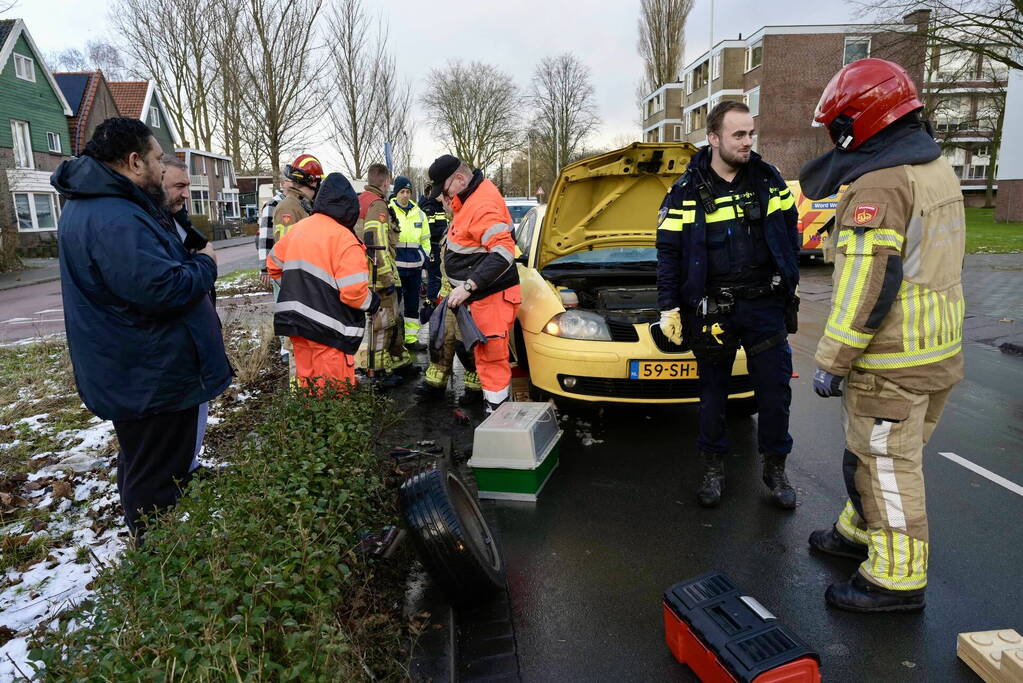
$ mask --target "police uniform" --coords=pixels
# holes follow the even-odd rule
[[[705,481],[699,493],[701,505],[715,505],[723,482],[722,458],[729,450],[725,426],[726,404],[737,347],[745,347],[750,377],[757,395],[759,451],[765,456],[765,480],[780,507],[794,507],[795,494],[784,479],[784,462],[793,445],[788,430],[792,360],[787,338],[786,314],[794,301],[799,277],[797,218],[793,197],[775,168],[754,153],[730,183],[717,176],[710,165],[712,150],[708,145],[693,157],[685,174],[672,186],[661,206],[657,235],[659,308],[664,312],[680,308],[685,344],[691,347],[698,363],[700,403],[698,445],[705,462]],[[718,478],[717,495],[705,493],[709,474]]]
[[[422,272],[431,252],[430,229],[427,217],[417,204],[410,201],[404,208],[395,197],[389,204],[389,209],[397,224],[399,233],[395,261],[402,286],[404,323],[404,344],[409,345],[417,344],[420,326],[420,292],[422,281]]]

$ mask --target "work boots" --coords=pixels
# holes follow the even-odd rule
[[[857,572],[847,581],[830,585],[825,593],[826,602],[831,606],[848,611],[864,613],[906,612],[919,612],[925,608],[924,590],[906,591],[894,591],[885,589],[869,582]]]
[[[792,511],[796,506],[796,492],[787,479],[785,472],[785,464],[786,456],[764,455],[763,481],[770,490],[772,499],[779,508]]]
[[[849,558],[859,561],[867,560],[868,554],[867,546],[850,541],[843,536],[833,526],[829,528],[813,531],[810,536],[808,541],[811,548],[819,552],[835,556]]]
[[[701,452],[704,467],[703,478],[697,493],[698,502],[702,507],[709,508],[717,506],[720,501],[724,485],[724,479],[723,456],[720,454]]]

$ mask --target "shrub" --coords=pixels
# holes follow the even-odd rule
[[[404,630],[400,614],[402,583],[397,566],[380,563],[360,552],[361,536],[397,521],[396,498],[384,485],[385,466],[373,453],[373,442],[394,423],[389,403],[361,389],[342,399],[328,389],[324,398],[282,392],[230,468],[218,476],[194,482],[177,507],[154,522],[141,549],[125,552],[120,565],[99,575],[94,598],[66,616],[34,646],[30,656],[46,667],[46,677],[64,680],[312,680],[399,679],[407,675],[402,664]]]

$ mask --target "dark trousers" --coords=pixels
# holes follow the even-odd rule
[[[117,467],[118,487],[127,525],[132,534],[139,539],[144,532],[141,518],[144,514],[157,512],[174,506],[191,477],[189,470],[195,450],[199,415],[199,405],[179,411],[159,414],[140,419],[113,422],[120,448]]]
[[[428,276],[427,283],[427,298],[432,301],[436,300],[439,294],[441,286],[441,265],[439,256],[427,261],[426,268]],[[439,249],[440,247],[435,245],[432,249]]]
[[[791,398],[792,352],[786,340],[747,358],[747,365],[755,392],[758,410],[758,449],[762,454],[785,456],[792,450],[792,439],[788,431]],[[726,454],[729,448],[726,430],[726,413],[728,389],[736,350],[717,352],[712,358],[697,357],[700,397],[698,446],[702,452]],[[722,326],[747,349],[785,332],[784,303],[780,297],[771,296],[750,300],[737,300],[734,311]]]
[[[398,271],[402,289],[403,315],[407,318],[414,318],[419,321],[420,296],[420,292],[422,281],[422,268],[399,268]]]

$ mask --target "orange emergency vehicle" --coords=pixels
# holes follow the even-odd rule
[[[823,244],[834,222],[835,210],[847,186],[842,187],[837,194],[818,200],[811,200],[802,193],[799,181],[787,181],[788,186],[796,200],[796,206],[799,216],[797,226],[800,236],[800,256],[822,256]]]

